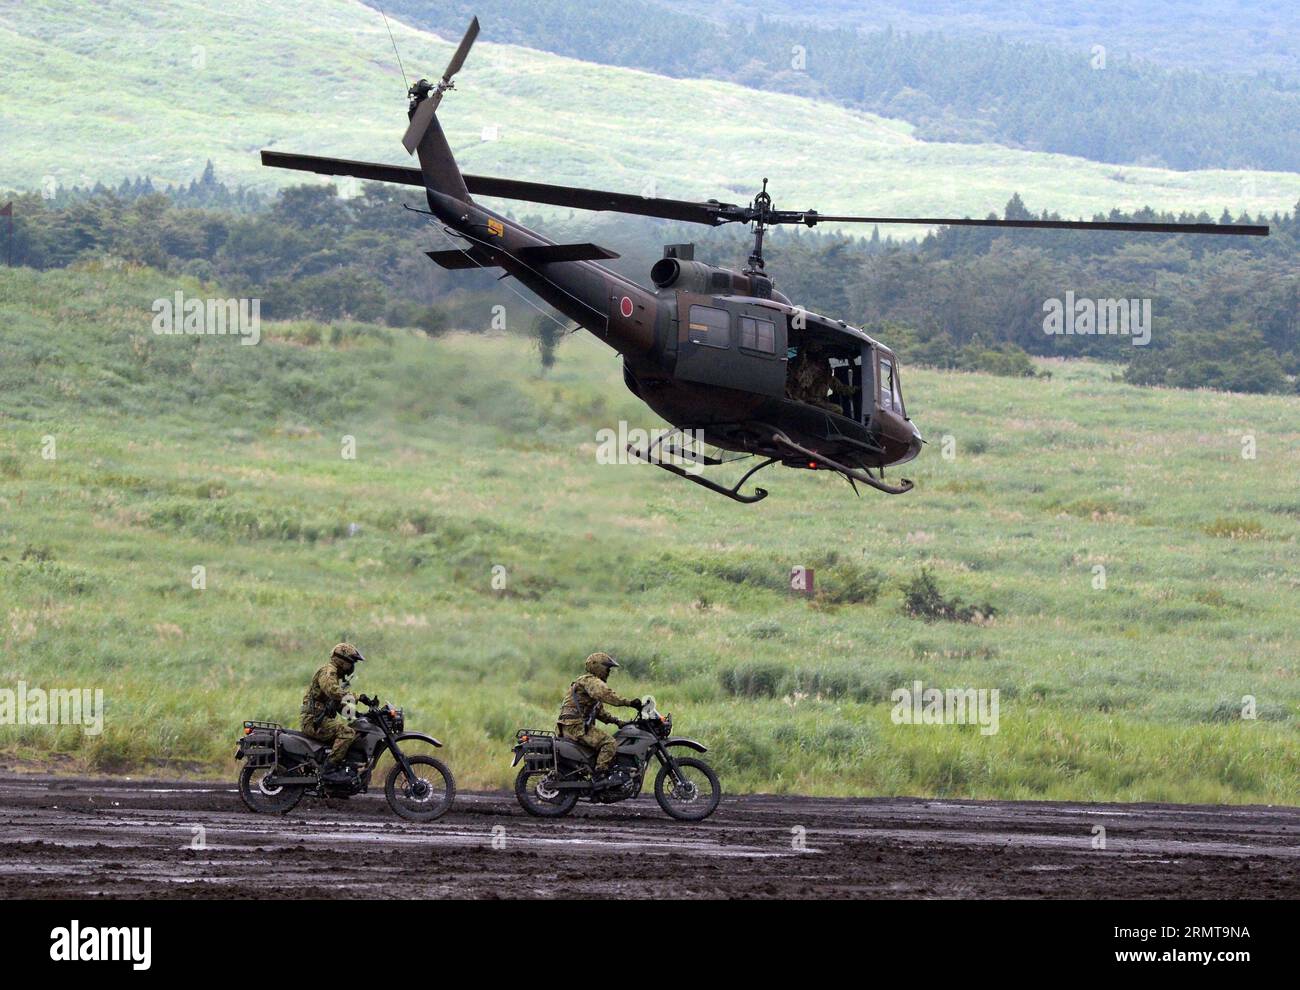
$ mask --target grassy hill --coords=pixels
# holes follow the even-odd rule
[[[466,170],[685,197],[747,200],[768,175],[778,204],[842,212],[979,215],[1001,208],[1013,191],[1072,217],[1118,207],[1260,212],[1289,209],[1300,197],[1300,176],[1286,173],[1214,171],[1190,172],[1098,164],[1060,155],[1021,152],[995,146],[928,143],[915,139],[909,125],[798,97],[762,94],[730,84],[664,78],[637,71],[599,66],[491,42],[492,24],[486,30],[442,116]],[[405,126],[404,86],[381,18],[357,0],[321,0],[306,19],[294,7],[233,0],[217,10],[198,0],[173,0],[161,7],[116,0],[90,4],[72,0],[0,1],[0,143],[6,149],[0,187],[110,183],[144,173],[159,181],[190,181],[211,158],[223,180],[272,186],[302,179],[259,167],[257,150],[264,147],[397,162],[405,160],[399,141]],[[435,75],[445,66],[452,44],[395,22],[394,31],[409,74]]]
[[[1300,736],[1297,674],[1300,400],[1129,388],[1093,364],[1054,364],[1050,381],[909,370],[904,378],[911,413],[932,443],[911,472],[919,490],[903,499],[857,498],[837,479],[790,472],[769,476],[770,500],[744,509],[642,467],[596,464],[597,428],[657,425],[623,388],[614,355],[585,334],[565,340],[553,375],[541,379],[530,344],[517,337],[457,335],[439,339],[362,325],[270,324],[255,348],[232,338],[155,337],[149,304],[176,291],[178,281],[146,270],[94,267],[44,273],[0,270],[0,636],[0,686],[103,687],[108,705],[102,736],[72,728],[0,726],[2,763],[122,771],[181,769],[231,776],[232,740],[245,717],[293,719],[306,681],[334,641],[351,637],[373,658],[358,686],[406,705],[409,725],[448,740],[447,756],[466,786],[506,785],[513,730],[552,721],[563,691],[588,651],[607,648],[624,662],[619,688],[656,695],[683,733],[706,741],[729,789],[828,793],[1296,803]],[[928,686],[1001,690],[1000,730],[893,724],[889,692],[919,679]],[[902,589],[926,567],[944,594],[994,606],[991,622],[925,621],[905,614]],[[822,595],[809,602],[784,590],[791,566],[815,566]],[[1258,459],[1242,460],[1242,435],[1255,436]],[[1244,695],[1256,698],[1257,720],[1239,718]],[[506,567],[507,588],[492,589],[493,566]],[[193,567],[206,567],[206,590],[192,589]],[[343,436],[356,438],[356,460],[341,457]],[[55,437],[57,459],[42,459],[43,438]],[[1094,590],[1095,566],[1106,567],[1106,589]],[[943,436],[954,437],[955,459],[941,456]]]

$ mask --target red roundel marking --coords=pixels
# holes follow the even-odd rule
[[[634,310],[634,304],[630,297],[624,296],[620,302],[620,312],[623,317],[629,319],[633,316]]]

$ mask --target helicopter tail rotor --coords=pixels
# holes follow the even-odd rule
[[[443,196],[455,201],[470,202],[470,196],[466,182],[435,113],[444,94],[454,87],[454,78],[463,66],[480,31],[479,20],[474,18],[454,54],[440,82],[435,85],[423,78],[410,87],[409,125],[402,140],[407,152],[418,156],[421,176],[433,209],[435,196]]]
[[[474,43],[480,32],[480,24],[475,16],[461,41],[439,83],[435,86],[425,79],[420,80],[408,90],[411,98],[410,123],[403,139],[403,144],[409,154],[414,154],[432,123],[437,109],[445,93],[454,87],[454,77],[463,66]]]

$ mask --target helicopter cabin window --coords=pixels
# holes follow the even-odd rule
[[[880,393],[880,408],[896,413],[901,416],[905,415],[904,408],[898,383],[896,370],[892,359],[882,357],[880,363],[881,372]]]
[[[755,351],[770,355],[775,353],[775,324],[769,321],[745,317],[740,317],[740,348]]]
[[[691,305],[689,313],[689,330],[688,339],[693,343],[711,347],[728,348],[730,344],[730,317],[727,311],[707,306]]]

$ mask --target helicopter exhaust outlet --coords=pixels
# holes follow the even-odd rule
[[[681,273],[681,264],[676,258],[666,257],[656,262],[651,269],[651,279],[657,288],[664,289],[671,287],[678,279]]]

